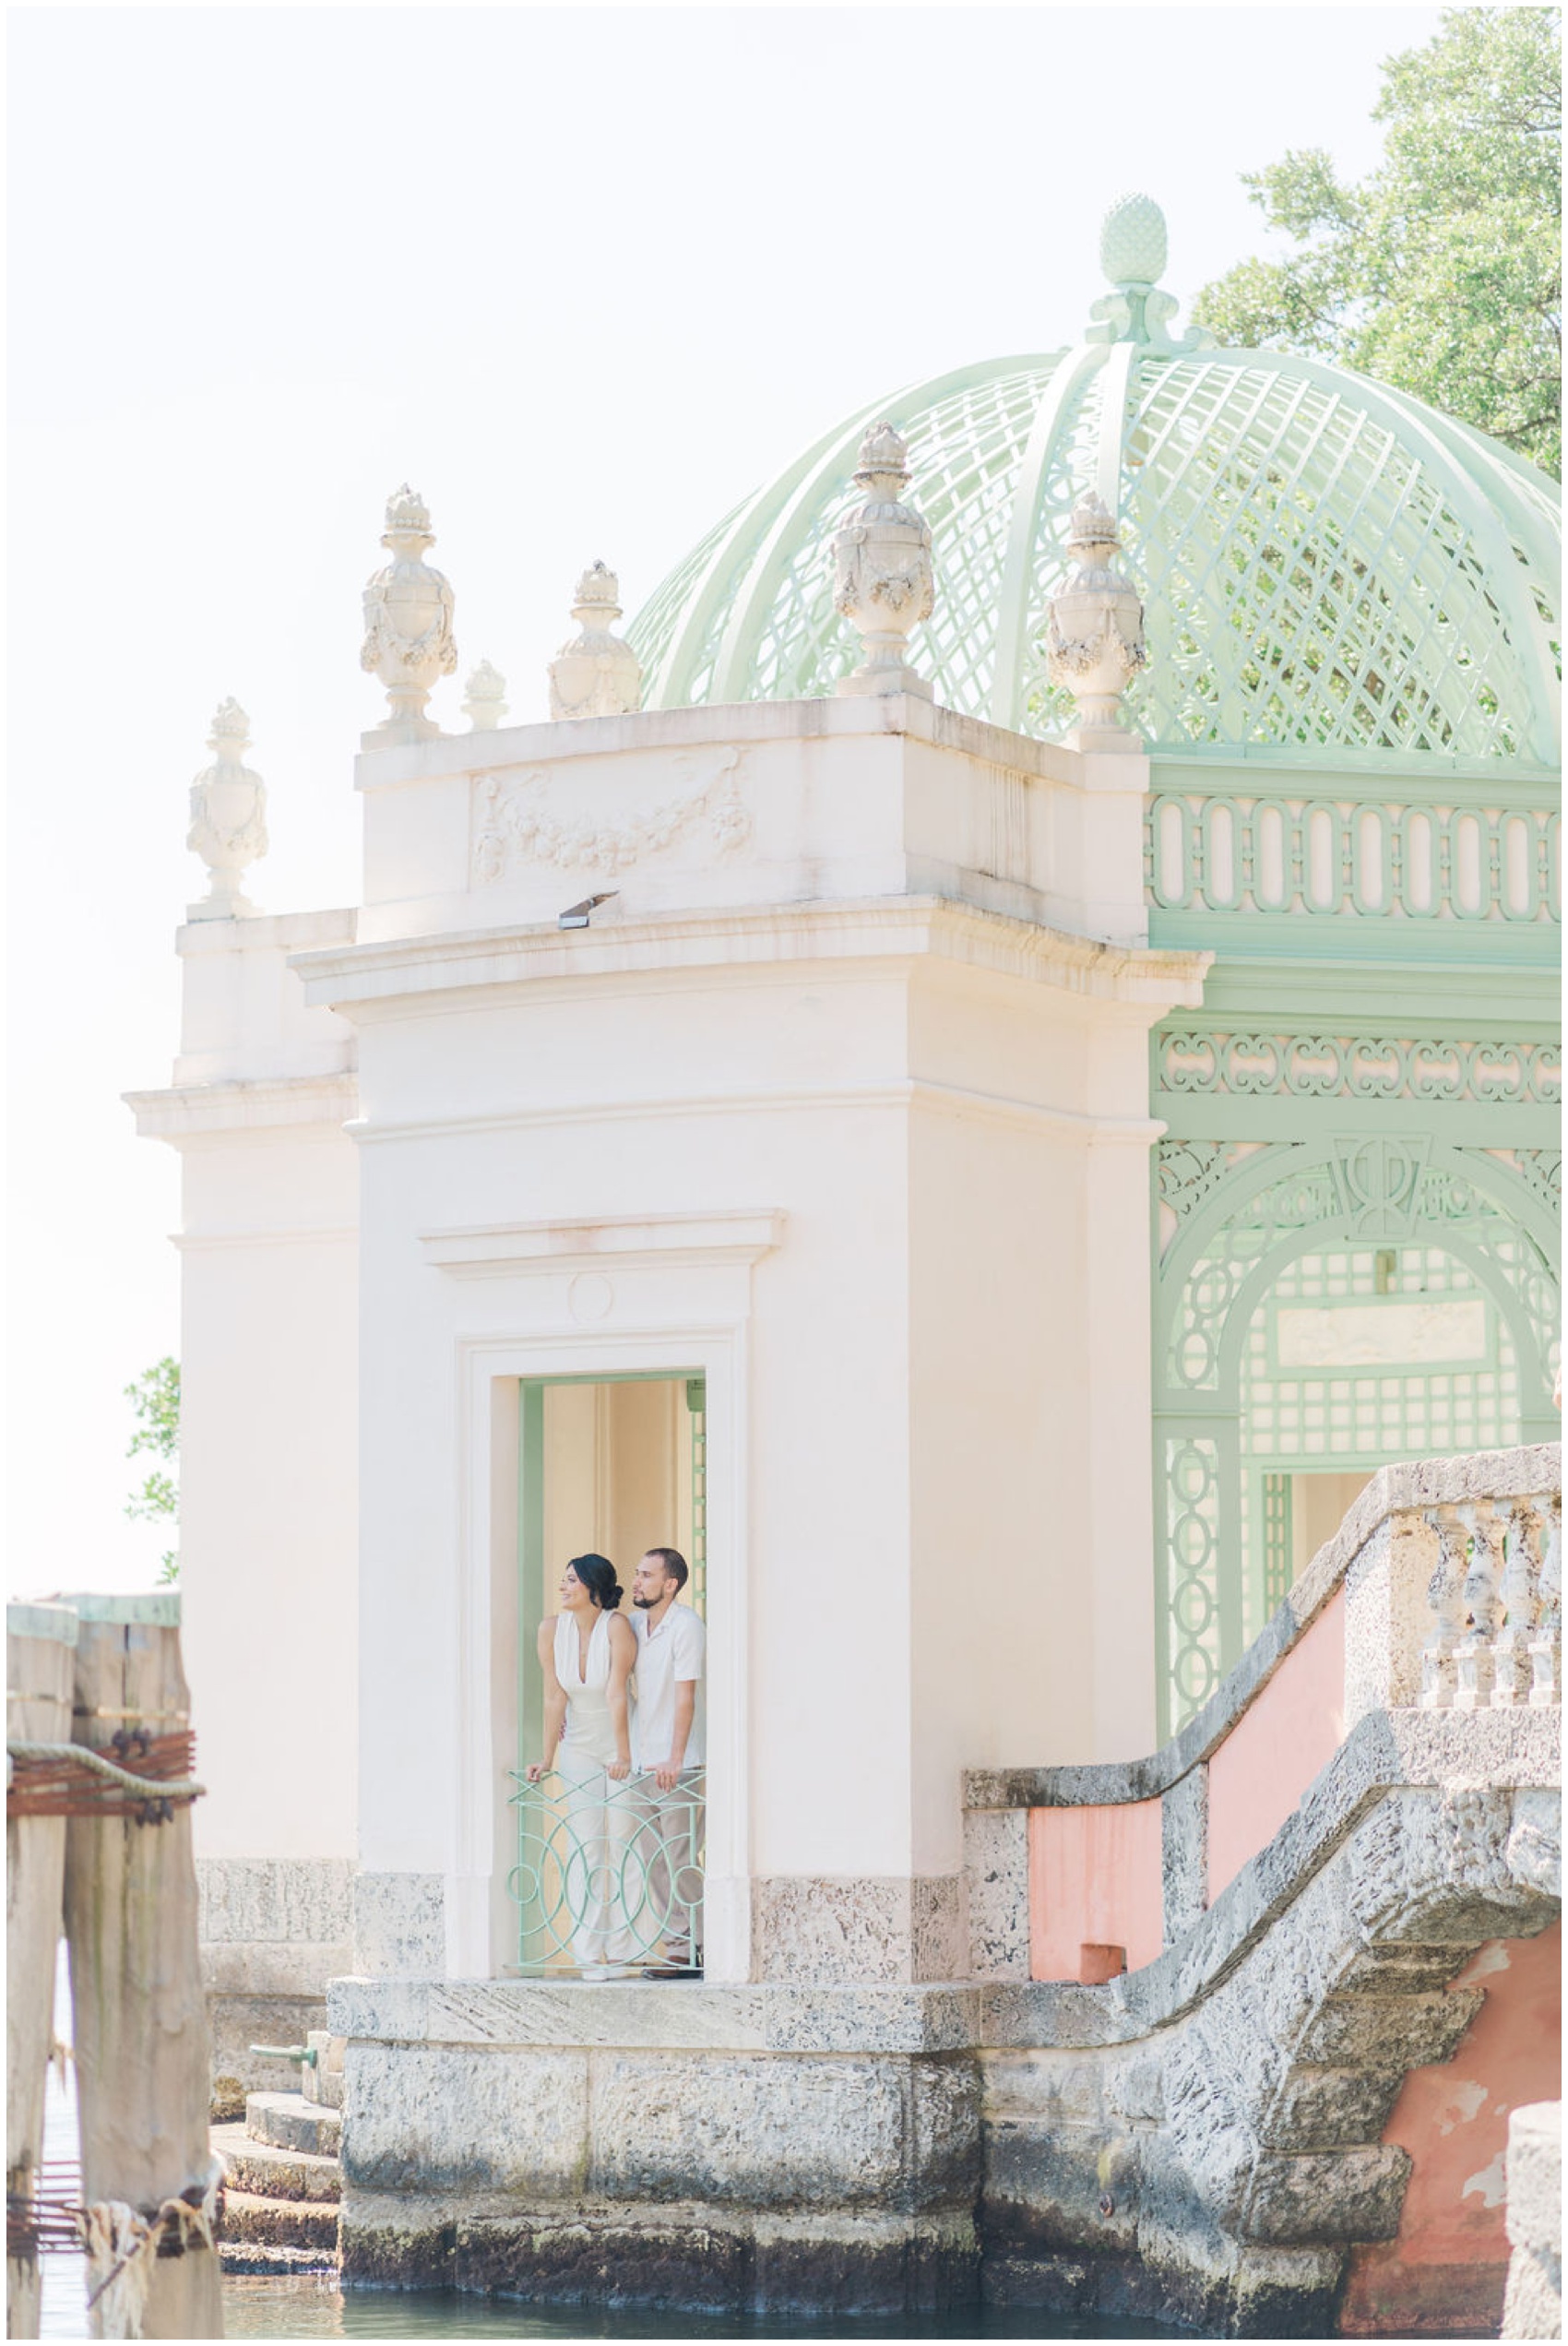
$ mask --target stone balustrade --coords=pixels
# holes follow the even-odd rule
[[[1510,2143],[1508,2234],[1487,2179],[1501,2174],[1509,2108],[1553,2087],[1552,2011],[1561,1894],[1561,1456],[1548,1446],[1389,1467],[1373,1480],[1209,1704],[1157,1753],[1128,1764],[980,1771],[966,1777],[966,1896],[979,2000],[987,2293],[997,2303],[1057,2304],[1067,2269],[1082,2311],[1130,2307],[1158,2271],[1162,2311],[1231,2335],[1428,2334],[1465,2322],[1470,2333],[1538,2336],[1559,2268],[1534,2211],[1547,2200]]]
[[[1504,1502],[1488,1499],[1437,1509],[1408,1527],[1406,1539],[1430,1542],[1432,1566],[1428,1583],[1429,1626],[1420,1649],[1420,1709],[1469,1710],[1561,1704],[1562,1586],[1561,1494],[1546,1492]]]

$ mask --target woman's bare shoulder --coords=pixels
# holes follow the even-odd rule
[[[609,1614],[608,1618],[612,1638],[630,1638],[635,1642],[636,1635],[627,1617],[618,1610]]]

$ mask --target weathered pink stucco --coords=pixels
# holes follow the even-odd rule
[[[1560,1923],[1535,1939],[1494,1941],[1480,1950],[1454,1986],[1482,1985],[1487,1999],[1450,2062],[1412,2069],[1404,2083],[1382,2138],[1408,2150],[1413,2162],[1396,2239],[1354,2250],[1339,2326],[1348,2334],[1495,2335],[1501,2317],[1509,2249],[1505,2233],[1504,2160],[1509,2113],[1517,2105],[1561,2097],[1561,1927]]]
[[[1080,1953],[1085,1942],[1124,1946],[1129,1969],[1136,1969],[1158,1956],[1162,1944],[1161,1804],[1158,1799],[1111,1806],[1032,1809],[1029,1815],[1029,1896],[1032,1977],[1038,1980],[1076,1980],[1080,1974]]]
[[[1272,1838],[1298,1804],[1301,1795],[1344,1739],[1344,1673],[1345,1622],[1343,1591],[1336,1592],[1212,1756],[1208,1768],[1208,1897],[1209,1902]]]

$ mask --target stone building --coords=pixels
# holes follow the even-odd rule
[[[1543,2096],[1560,1626],[1557,1423],[1557,490],[1476,432],[1345,369],[1174,332],[1160,214],[1134,196],[1105,221],[1107,292],[1075,346],[975,366],[860,409],[707,535],[622,634],[614,575],[585,572],[543,724],[506,727],[503,679],[476,667],[456,732],[425,713],[456,661],[454,601],[418,494],[392,498],[363,651],[391,703],[357,758],[365,860],[357,906],[258,914],[238,891],[266,837],[242,711],[220,710],[190,834],[214,881],[181,932],[184,1023],[172,1086],[132,1105],[184,1159],[184,1619],[202,1733],[207,1948],[226,2090],[260,2081],[243,2047],[320,2018],[346,2041],[344,2257],[360,2275],[709,2303],[1009,2301],[1175,2310],[1242,2331],[1442,2327],[1441,2304],[1502,2305],[1502,2204],[1467,2208],[1441,2095],[1468,2059],[1469,2146]],[[545,1820],[517,1780],[540,1733],[533,1634],[568,1554],[683,1550],[709,1635],[704,1981],[579,1983]]]

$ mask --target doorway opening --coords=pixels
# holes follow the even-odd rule
[[[565,1783],[558,1770],[530,1786],[526,1770],[540,1758],[545,1724],[545,1682],[537,1647],[540,1624],[558,1610],[559,1575],[572,1556],[592,1553],[610,1558],[627,1594],[622,1610],[631,1616],[630,1590],[636,1563],[651,1548],[675,1548],[689,1567],[679,1601],[706,1624],[707,1587],[707,1392],[703,1375],[674,1370],[519,1380],[517,1754],[511,1777],[518,1832],[511,1890],[518,1922],[516,1971],[601,1975],[670,1959],[671,1949],[693,1965],[700,1937],[706,1780],[700,1763],[684,1769],[675,1786],[659,1789],[646,1769],[620,1782],[600,1772],[589,1785]]]

